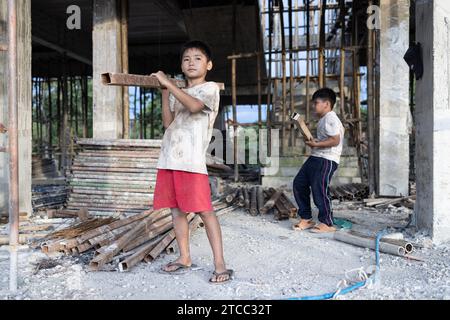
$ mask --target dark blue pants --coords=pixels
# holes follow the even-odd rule
[[[319,221],[329,226],[333,226],[333,215],[331,203],[331,198],[329,190],[329,184],[334,173],[339,165],[336,162],[322,158],[310,156],[306,161],[295,178],[293,184],[293,190],[294,196],[299,207],[299,214],[302,219],[311,219],[312,215],[310,199],[310,193],[312,189],[314,203],[319,208]]]

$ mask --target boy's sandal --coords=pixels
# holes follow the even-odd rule
[[[189,265],[185,265],[181,263],[175,262],[171,262],[167,264],[160,270],[164,273],[175,274],[181,274],[186,272],[190,269],[194,267],[196,267],[197,266],[193,264]],[[164,269],[168,267],[177,267],[174,269],[169,271]]]
[[[337,230],[335,227],[326,225],[327,224],[321,223],[312,228],[311,232],[314,233],[331,233],[336,231]]]
[[[209,280],[209,283],[214,284],[222,284],[228,282],[232,280],[234,275],[234,271],[231,269],[227,269],[226,271],[219,273],[218,274],[215,270],[213,273],[213,274],[216,278],[216,280],[219,276],[228,275],[228,278],[224,280],[220,281],[213,281],[211,277]]]
[[[315,226],[315,222],[313,220],[309,220],[301,219],[299,223],[293,225],[293,229],[301,231],[313,228]]]

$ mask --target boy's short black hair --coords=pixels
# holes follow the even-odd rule
[[[186,50],[193,48],[197,49],[203,52],[207,58],[208,62],[212,60],[212,53],[210,48],[205,42],[198,40],[191,40],[193,41],[189,41],[184,44],[183,45],[180,52],[180,59],[182,60],[184,54]]]
[[[330,102],[331,106],[331,109],[333,109],[336,102],[336,94],[332,89],[328,88],[321,88],[314,93],[312,98],[313,100],[318,99],[326,100]]]

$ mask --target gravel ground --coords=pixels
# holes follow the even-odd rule
[[[0,247],[0,299],[205,299],[279,299],[321,294],[334,291],[347,272],[362,267],[366,269],[374,265],[375,252],[334,241],[330,235],[319,235],[291,230],[291,225],[296,220],[274,221],[271,216],[253,217],[240,210],[220,216],[223,234],[225,255],[228,267],[235,269],[235,279],[229,283],[221,285],[212,285],[207,282],[213,269],[211,252],[204,228],[197,230],[191,238],[191,249],[193,260],[200,268],[181,275],[167,275],[159,272],[161,266],[174,259],[176,255],[163,255],[150,264],[140,263],[129,272],[121,273],[114,271],[90,272],[86,265],[87,258],[68,257],[58,254],[48,256],[36,250],[25,247],[19,252],[19,294],[8,295],[9,254],[6,246]],[[379,281],[374,285],[337,298],[345,299],[450,299],[450,244],[434,246],[426,235],[408,230],[404,236],[425,246],[414,254],[426,261],[418,262],[381,253],[381,270]],[[369,210],[346,204],[335,206],[335,216],[350,219],[354,224],[354,229],[375,231],[388,225],[404,225],[409,213],[407,209],[380,211]]]

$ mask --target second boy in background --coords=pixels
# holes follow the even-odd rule
[[[329,191],[329,186],[331,179],[339,164],[340,158],[342,151],[344,135],[344,128],[336,113],[333,110],[336,100],[336,95],[334,91],[328,88],[323,88],[316,91],[312,97],[315,111],[320,119],[317,126],[317,139],[304,142],[312,148],[311,155],[304,164],[295,178],[293,184],[294,196],[299,207],[300,222],[292,227],[296,230],[303,230],[312,229],[311,231],[317,233],[322,233],[333,232],[336,230],[334,226],[333,219],[332,203]],[[313,220],[310,200],[311,190],[315,204],[319,210],[318,225]]]

